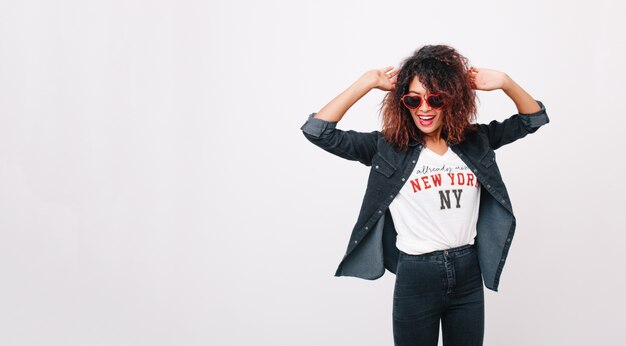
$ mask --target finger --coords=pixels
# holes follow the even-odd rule
[[[395,68],[393,67],[395,66],[389,66],[387,67],[386,67],[382,70],[386,73],[387,73]]]
[[[396,70],[394,69],[387,71],[386,74],[391,77],[392,76],[396,73]]]

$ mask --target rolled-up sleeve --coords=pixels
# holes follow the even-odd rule
[[[359,132],[351,130],[344,131],[336,128],[337,122],[326,121],[315,117],[316,113],[311,113],[308,117],[306,121],[301,127],[303,134],[310,142],[330,153],[348,160],[358,161],[367,166],[371,166],[371,162],[376,150],[379,131],[365,132]]]
[[[540,110],[534,113],[527,114],[519,113],[522,117],[521,118],[522,123],[529,129],[534,128],[538,128],[550,122],[544,105],[541,101],[536,100],[540,107]]]
[[[302,126],[300,129],[305,133],[316,138],[320,137],[324,131],[328,129],[331,130],[336,128],[337,122],[332,122],[313,117],[318,113],[311,113],[308,117],[307,121]]]

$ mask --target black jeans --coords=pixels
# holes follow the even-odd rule
[[[417,255],[411,255],[400,251],[393,297],[393,333],[395,346],[421,345],[438,345],[439,325],[441,319],[443,346],[464,345],[482,345],[484,333],[484,297],[483,284],[475,245],[465,245],[460,247]]]

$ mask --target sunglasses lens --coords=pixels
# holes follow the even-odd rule
[[[429,96],[428,99],[428,104],[434,108],[439,108],[443,107],[444,103],[443,104],[443,99],[441,96],[437,95],[433,96]]]
[[[421,98],[418,96],[407,96],[403,98],[406,107],[413,109],[418,107],[419,106],[421,102]]]

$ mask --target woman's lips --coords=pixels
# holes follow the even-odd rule
[[[418,114],[419,123],[423,126],[427,126],[431,125],[434,121],[435,115],[428,115],[420,114],[419,116]]]

